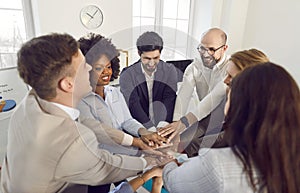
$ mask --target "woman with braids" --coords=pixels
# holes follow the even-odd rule
[[[226,115],[225,122],[225,137],[229,145],[227,148],[211,149],[204,148],[199,150],[199,156],[193,158],[179,166],[173,162],[166,165],[163,172],[164,185],[171,193],[182,192],[203,192],[207,193],[212,192],[232,192],[285,193],[293,193],[300,192],[300,144],[299,140],[300,134],[300,93],[298,85],[288,72],[278,65],[269,62],[262,64],[247,68],[233,79],[230,84],[230,89],[228,94],[228,98],[224,111]]]

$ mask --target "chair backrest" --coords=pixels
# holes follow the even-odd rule
[[[177,81],[181,82],[182,80],[183,74],[187,66],[193,62],[193,59],[188,59],[184,60],[177,60],[165,61],[168,63],[172,63],[176,68],[180,70],[179,72],[178,70],[178,76],[179,80]]]

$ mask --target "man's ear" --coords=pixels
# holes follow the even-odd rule
[[[141,58],[142,51],[138,50],[138,54]]]
[[[74,87],[74,83],[73,78],[69,77],[65,77],[61,79],[58,83],[58,88],[65,92],[69,93],[73,92]]]
[[[225,52],[228,48],[228,45],[224,45],[224,50]]]

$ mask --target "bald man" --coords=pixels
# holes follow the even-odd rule
[[[223,112],[222,102],[225,101],[226,87],[223,81],[226,75],[226,65],[229,57],[225,53],[228,47],[226,43],[227,39],[227,36],[225,32],[218,28],[211,28],[202,34],[200,43],[197,49],[199,52],[201,59],[195,59],[193,63],[188,66],[184,72],[182,85],[180,87],[177,96],[173,119],[174,122],[159,130],[159,133],[163,136],[169,136],[170,141],[176,136],[184,131],[180,138],[183,145],[182,149],[185,149],[189,156],[194,155],[198,150],[193,149],[191,153],[186,147],[193,138],[198,138],[204,135],[208,127],[211,130],[216,128],[220,128],[224,117]],[[196,106],[188,113],[188,106],[195,87],[199,100]],[[207,144],[204,146],[210,146],[213,144]],[[214,110],[215,114],[211,114]],[[199,149],[200,145],[196,147]]]

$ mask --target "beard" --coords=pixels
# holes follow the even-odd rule
[[[156,69],[157,68],[157,64],[151,65],[147,64],[143,64],[142,62],[142,65],[145,71],[150,72],[148,73],[153,73]]]
[[[217,63],[220,59],[216,59],[212,56],[211,55],[207,56],[205,56],[201,54],[201,58],[204,66],[210,69],[214,69],[213,68]]]

